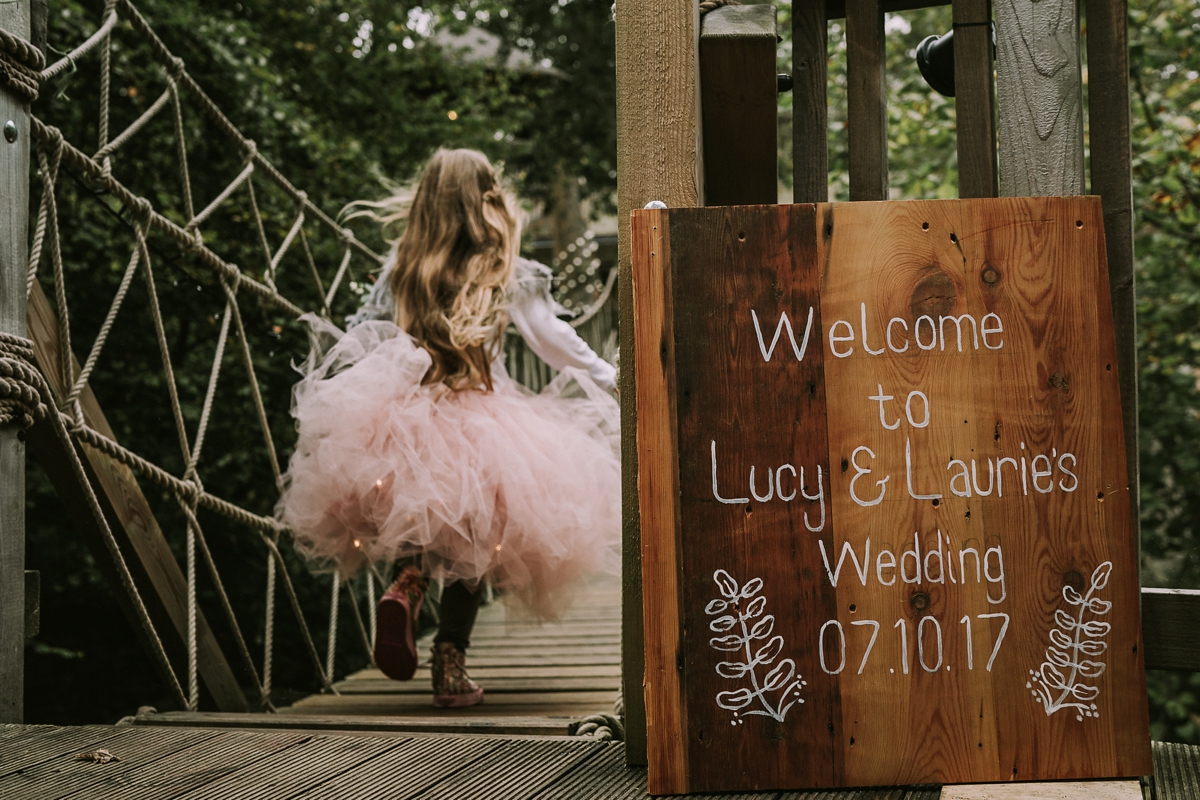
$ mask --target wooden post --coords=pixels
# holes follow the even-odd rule
[[[998,125],[1001,196],[1083,195],[1084,179],[1081,73],[1076,0],[1006,0],[995,5],[997,52]]]
[[[14,427],[0,429],[0,723],[21,723],[23,719],[23,670],[25,627],[25,446]],[[0,88],[0,126],[15,125],[15,137],[8,130],[0,140],[0,331],[25,336],[25,277],[28,260],[27,250],[30,154],[31,150],[28,107],[23,99],[10,91]],[[0,27],[24,38],[30,37],[30,0],[10,2],[0,2]]]
[[[655,199],[674,207],[699,206],[703,198],[699,140],[698,5],[694,0],[664,0],[658,3],[617,0],[615,13],[617,104],[620,348],[622,353],[620,379],[622,444],[623,540],[622,680],[626,719],[626,761],[631,764],[646,764],[646,724],[643,685],[644,671],[640,524],[638,508],[633,322],[630,213]]]
[[[775,204],[778,196],[778,175],[777,164],[778,92],[776,58],[777,35],[776,12],[774,5],[730,5],[710,11],[702,17],[699,51],[703,128],[705,205]]]
[[[996,142],[994,117],[993,64],[991,36],[991,0],[955,0],[953,7],[954,50],[959,194],[960,198],[997,197]]]
[[[793,197],[795,203],[815,203],[828,201],[827,94],[827,18],[825,0],[797,0],[792,6],[793,60]]]
[[[888,170],[887,147],[884,20],[880,0],[846,0],[848,126],[850,201],[885,200],[888,196]]]
[[[1109,273],[1117,348],[1117,366],[1121,388],[1132,511],[1137,531],[1139,518],[1138,414],[1135,297],[1128,53],[1126,0],[1087,0],[1087,37],[1089,72],[1089,115],[1101,123],[1090,125],[1091,165],[1091,191],[1102,197]]]

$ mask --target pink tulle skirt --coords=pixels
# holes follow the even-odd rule
[[[383,562],[420,554],[426,572],[435,578],[474,585],[486,578],[539,617],[558,616],[572,584],[591,572],[619,572],[620,518],[619,414],[616,401],[581,372],[567,369],[539,394],[531,393],[498,372],[495,391],[453,391],[420,383],[431,363],[429,355],[392,322],[361,323],[345,334],[327,322],[309,317],[315,347],[292,399],[299,435],[276,514],[293,531],[298,548],[320,568],[334,567],[347,576],[359,572],[368,561]]]

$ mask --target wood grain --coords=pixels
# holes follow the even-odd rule
[[[84,443],[77,448],[100,503],[167,652],[173,656],[178,674],[185,674],[185,656],[181,643],[187,639],[186,580],[131,469]],[[84,488],[78,484],[56,436],[45,422],[30,428],[28,439],[32,453],[46,473],[64,507],[93,552],[96,563],[108,579],[114,595],[140,638],[143,634],[132,606],[111,565],[111,559],[84,498]],[[198,673],[218,709],[244,712],[248,707],[234,674],[202,611],[197,612]],[[29,299],[28,316],[29,337],[34,341],[35,361],[60,402],[68,390],[62,384],[56,317],[39,284],[35,283]],[[85,387],[79,398],[86,423],[105,436],[117,441],[90,387]],[[168,635],[173,627],[179,638]]]
[[[644,697],[646,706],[649,785],[651,794],[687,793],[690,789],[688,753],[681,732],[688,730],[681,659],[680,541],[681,531],[676,398],[672,265],[666,211],[635,211],[632,221],[634,267],[632,284],[637,312],[634,321],[637,391],[638,494],[642,527],[642,558],[645,653]]]
[[[23,719],[25,618],[24,612],[25,566],[25,447],[15,427],[9,426],[0,431],[0,723],[20,723]],[[28,108],[23,99],[0,87],[0,126],[9,121],[17,124],[18,136],[14,143],[0,138],[0,248],[0,332],[25,336],[25,317],[24,274],[28,263],[27,244],[31,144]],[[0,4],[0,27],[26,38],[30,36],[30,6],[28,0]]]
[[[824,0],[808,0],[793,3],[792,13],[793,63],[793,198],[796,203],[816,203],[828,200],[827,89],[827,20]]]
[[[994,116],[994,92],[991,23],[991,0],[955,0],[953,9],[956,135],[958,159],[958,185],[960,198],[995,197],[998,193],[996,162],[996,140]]]
[[[671,316],[637,293],[639,331],[672,330],[671,345],[637,362],[639,376],[675,374],[674,407],[658,410],[658,420],[677,413],[677,459],[643,461],[643,492],[678,469],[679,535],[669,526],[645,527],[645,552],[679,546],[681,588],[646,580],[647,617],[666,618],[678,597],[682,679],[689,788],[704,791],[1129,777],[1150,769],[1135,537],[1132,530],[1100,201],[1093,197],[856,203],[662,211],[669,220]],[[805,702],[782,719],[748,715],[753,707],[717,694],[736,685],[720,650],[705,605],[719,596],[720,568],[740,584],[754,577],[805,683],[798,689]],[[785,462],[823,470],[829,481],[824,529],[803,525],[802,508],[771,497],[763,471]],[[1081,703],[1053,683],[1052,631],[1071,631],[1077,616],[1102,625],[1087,633],[1093,667],[1062,673]],[[791,308],[797,339],[805,306],[815,305],[813,340],[801,361],[783,335],[766,359],[781,307]],[[1084,610],[1070,592],[1090,593],[1099,603]],[[647,660],[668,667],[670,647]],[[650,246],[634,251],[648,270]]]
[[[846,0],[847,73],[849,176],[849,194],[852,201],[883,200],[888,198],[888,159],[887,146],[884,21],[880,0]]]
[[[1130,123],[1129,64],[1127,25],[1127,3],[1123,0],[1087,0],[1088,93],[1090,118],[1095,121],[1089,129],[1091,180],[1091,191],[1102,199],[1117,356],[1117,370],[1121,388],[1123,421],[1126,433],[1126,460],[1131,488],[1131,513],[1136,528],[1139,517],[1138,407]]]
[[[705,206],[775,204],[778,192],[777,160],[778,96],[776,58],[776,13],[774,5],[729,5],[710,11],[702,17],[699,50],[703,128]]]
[[[618,220],[629,220],[631,212],[656,199],[674,207],[702,205],[703,197],[698,103],[699,99],[697,40],[699,25],[698,5],[692,0],[666,0],[656,3],[619,0],[615,3]],[[623,692],[626,714],[626,756],[631,764],[646,764],[645,717],[641,688],[644,672],[639,518],[637,494],[636,385],[634,369],[620,369],[619,388],[621,398],[623,529]],[[624,223],[618,226],[618,264],[619,346],[627,365],[635,361],[630,229]]]
[[[1078,19],[1075,0],[994,0],[997,49],[997,84],[1000,191],[1001,196],[1035,196],[1080,195],[1084,193],[1083,133]]]

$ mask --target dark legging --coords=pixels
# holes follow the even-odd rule
[[[452,642],[459,651],[464,651],[469,647],[471,634],[476,618],[482,596],[481,585],[474,592],[459,581],[445,586],[441,595],[438,630],[433,643]]]

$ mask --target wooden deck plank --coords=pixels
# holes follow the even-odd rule
[[[489,677],[588,677],[620,677],[620,665],[524,666],[490,667],[478,667],[472,664],[469,672],[474,678]],[[348,675],[342,681],[334,686],[340,690],[340,685],[363,681],[388,680],[380,670],[368,668]],[[417,675],[428,675],[428,668],[423,666],[418,669]]]
[[[532,797],[583,761],[598,753],[597,743],[584,740],[573,742],[520,741],[509,742],[486,756],[458,771],[417,796],[423,800],[459,800],[463,798],[490,797],[520,800]]]
[[[103,726],[71,727],[40,727],[28,735],[0,741],[0,778],[56,757],[102,746],[120,733],[119,729]]]
[[[486,695],[484,703],[473,707],[443,710],[439,713],[449,719],[457,717],[518,715],[569,716],[584,716],[602,711],[611,711],[618,693],[614,691],[601,692],[584,692],[549,695],[518,693],[498,696]],[[280,710],[280,714],[300,713],[324,715],[375,715],[400,716],[414,713],[424,715],[435,713],[431,704],[432,694],[422,695],[319,695],[306,698],[287,708]]]
[[[398,800],[416,795],[447,779],[456,772],[504,746],[504,742],[496,739],[426,738],[409,740],[397,747],[299,795],[297,800],[343,800],[348,797],[368,796]]]
[[[525,677],[497,676],[486,679],[472,671],[473,678],[484,683],[488,698],[497,694],[528,693],[554,694],[575,692],[620,691],[620,676],[600,677]],[[431,687],[428,671],[419,671],[411,681],[395,681],[387,679],[372,681],[360,680],[339,682],[334,689],[342,695],[355,694],[430,694]]]
[[[136,718],[135,724],[180,727],[205,727],[247,730],[274,730],[283,729],[312,732],[342,732],[384,734],[479,734],[486,735],[560,737],[567,736],[571,717],[521,716],[516,715],[464,717],[460,715],[439,713],[430,707],[427,713],[402,716],[376,716],[296,713],[278,714],[191,712],[169,712]]]
[[[1153,747],[1153,754],[1155,773],[1151,780],[1154,800],[1194,800],[1200,796],[1200,747],[1171,743],[1154,742]]]
[[[41,800],[57,800],[101,783],[110,784],[140,767],[157,761],[164,757],[218,735],[216,731],[156,729],[123,729],[117,737],[105,740],[105,747],[117,760],[105,764],[76,760],[73,753],[64,753],[0,779],[0,798],[37,798]]]
[[[646,769],[642,767],[627,768],[625,764],[624,746],[618,743],[600,745],[596,754],[539,792],[533,800],[574,800],[587,797],[602,797],[606,800],[628,800],[639,799],[646,797]]]
[[[335,774],[351,768],[403,743],[404,739],[394,738],[341,736],[337,737],[311,736],[292,746],[179,796],[191,800],[265,800],[269,798],[289,798],[318,784]]]
[[[254,731],[216,732],[215,736],[174,753],[153,763],[140,766],[130,772],[91,786],[69,796],[69,800],[111,800],[117,796],[122,800],[169,800],[219,780],[248,766],[306,741],[310,737],[290,731],[265,733]]]

